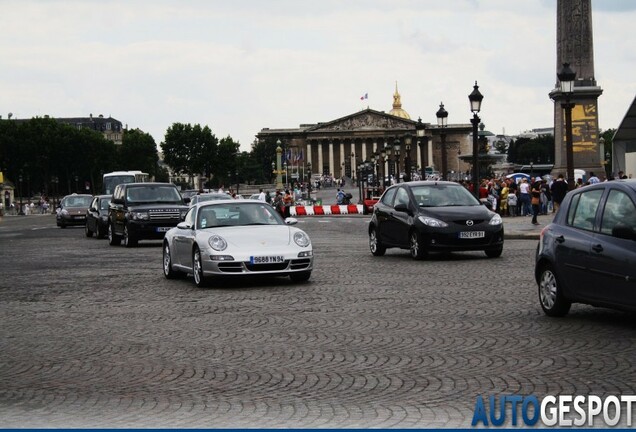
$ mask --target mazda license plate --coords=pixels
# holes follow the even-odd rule
[[[467,232],[460,232],[459,234],[459,238],[462,239],[485,238],[485,232],[483,231],[469,231]]]
[[[284,262],[284,257],[282,256],[251,256],[250,259],[251,264],[263,264],[280,263]]]

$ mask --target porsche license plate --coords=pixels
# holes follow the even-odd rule
[[[280,263],[284,262],[284,257],[282,256],[251,256],[250,259],[251,264],[263,264]]]
[[[485,237],[485,232],[483,231],[469,231],[467,232],[460,232],[459,234],[459,238],[462,239],[483,238]]]

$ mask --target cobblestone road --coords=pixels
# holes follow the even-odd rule
[[[56,229],[52,216],[5,218],[0,224],[0,421],[4,428],[17,427],[364,427],[397,428],[470,426],[476,395],[505,394],[579,394],[616,395],[636,392],[634,315],[577,305],[565,319],[547,319],[540,310],[532,277],[535,240],[507,240],[501,259],[487,259],[483,253],[462,253],[415,263],[405,251],[389,250],[384,257],[372,257],[366,245],[366,217],[303,218],[299,225],[311,235],[316,251],[315,270],[309,283],[295,285],[286,278],[236,283],[213,289],[197,289],[190,279],[169,282],[162,277],[160,243],[148,242],[135,249],[108,246],[107,241],[84,238],[83,229]]]

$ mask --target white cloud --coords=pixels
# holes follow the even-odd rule
[[[467,97],[476,79],[485,98],[481,117],[490,131],[513,133],[536,127],[552,126],[553,106],[547,95],[556,81],[556,2],[552,0],[525,1],[487,0],[437,2],[410,0],[391,1],[270,1],[229,2],[211,1],[38,1],[4,2],[0,22],[6,36],[0,43],[0,113],[14,112],[20,119],[45,114],[56,116],[111,115],[129,125],[150,132],[159,144],[174,121],[208,124],[219,138],[230,135],[247,149],[261,127],[296,127],[302,123],[328,121],[366,107],[390,111],[394,86],[397,80],[404,108],[414,117],[432,123],[440,101],[444,102],[451,123],[468,123],[470,116]],[[634,37],[630,27],[636,16],[632,3],[596,1],[593,9],[596,77],[604,92],[599,101],[600,126],[604,129],[617,127],[635,94],[636,86],[631,76],[636,59],[632,51]],[[370,100],[361,103],[358,97],[368,91]]]

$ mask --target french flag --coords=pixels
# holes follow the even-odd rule
[[[364,95],[360,97],[360,100],[363,100],[368,99],[368,93],[365,93]]]

